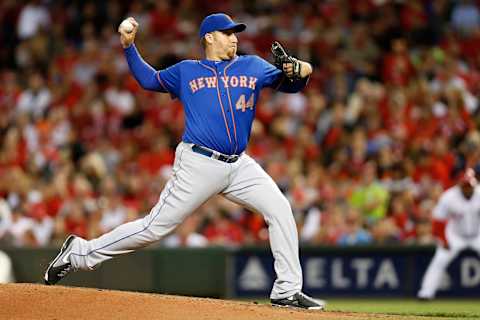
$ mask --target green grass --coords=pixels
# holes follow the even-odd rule
[[[392,315],[413,316],[419,319],[437,319],[441,320],[448,319],[480,319],[480,300],[472,300],[460,299],[452,300],[439,299],[429,302],[422,302],[412,299],[328,299],[327,310],[332,311],[372,313],[379,313]]]
[[[405,299],[383,298],[376,299],[360,298],[343,299],[337,298],[327,298],[327,304],[326,311],[351,313],[372,314],[371,319],[375,319],[375,313],[393,316],[392,318],[406,320],[418,319],[423,320],[451,320],[449,319],[461,320],[480,319],[480,299],[437,299],[433,301],[425,302],[419,301],[415,299]],[[269,300],[262,300],[256,302],[269,304]]]

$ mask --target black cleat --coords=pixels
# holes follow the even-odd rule
[[[271,299],[271,305],[279,307],[287,307],[304,309],[313,310],[324,310],[326,303],[321,300],[316,300],[312,298],[301,292],[299,292],[287,298],[279,299]]]
[[[70,234],[64,242],[60,250],[60,251],[50,264],[46,270],[44,277],[45,284],[50,285],[54,285],[63,278],[69,273],[73,270],[73,268],[69,260],[71,249],[71,245],[73,241],[76,237]]]

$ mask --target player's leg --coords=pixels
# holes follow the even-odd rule
[[[425,299],[433,299],[440,285],[443,274],[452,260],[458,255],[458,250],[448,249],[438,246],[434,256],[427,269],[423,278],[420,290],[418,293],[418,298]]]
[[[76,237],[68,243],[68,248],[64,249],[65,255],[69,254],[69,261],[73,269],[91,270],[101,263],[118,255],[128,253],[157,241],[170,232],[193,211],[213,195],[218,193],[225,188],[228,174],[227,164],[193,152],[188,144],[182,143],[177,147],[173,175],[167,183],[161,194],[158,202],[146,217],[122,225],[96,239],[89,241]],[[61,258],[62,252],[52,263]],[[48,270],[45,276],[47,283]]]
[[[290,205],[288,201],[268,174],[251,158],[247,155],[243,155],[237,162],[232,165],[231,181],[229,187],[222,193],[227,198],[262,214],[268,225],[270,244],[274,259],[274,268],[277,275],[271,294],[271,298],[276,300],[289,298],[301,292],[302,286],[302,272],[299,257],[297,228]],[[304,299],[302,295],[297,299]],[[303,302],[309,304],[308,299]],[[316,305],[319,309],[324,307]]]
[[[447,224],[445,234],[449,245],[448,249],[438,246],[434,256],[427,269],[423,278],[420,290],[417,296],[422,299],[433,299],[440,285],[441,279],[443,274],[452,260],[457,256],[459,252],[467,248],[468,244],[463,238],[457,235],[453,229],[452,224]]]
[[[479,256],[480,256],[480,231],[479,233],[476,237],[469,241],[469,247],[476,251]]]

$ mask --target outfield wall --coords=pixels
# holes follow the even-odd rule
[[[274,277],[272,256],[268,248],[247,247],[239,249],[218,248],[196,249],[171,249],[159,248],[147,249],[106,262],[94,272],[78,272],[70,276],[61,283],[66,285],[200,296],[219,297],[264,297],[268,296]],[[304,285],[305,291],[315,296],[382,297],[413,297],[417,291],[424,272],[434,252],[434,247],[353,247],[349,248],[329,247],[301,248],[301,260],[304,272]],[[459,296],[480,297],[480,259],[474,252],[464,252],[451,265],[439,296]],[[39,249],[0,247],[4,251],[11,257],[17,282],[41,282],[45,266],[58,250],[53,248]]]

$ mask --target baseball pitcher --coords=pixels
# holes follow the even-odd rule
[[[274,266],[277,276],[270,297],[273,305],[318,310],[324,309],[324,302],[315,300],[302,293],[302,272],[299,259],[297,230],[290,205],[275,183],[253,158],[245,153],[260,91],[267,87],[283,92],[294,93],[304,88],[312,71],[311,65],[288,55],[278,42],[272,45],[276,66],[257,56],[251,55],[240,56],[236,55],[238,42],[236,34],[246,29],[246,24],[235,23],[227,14],[219,13],[206,16],[200,26],[199,37],[205,50],[205,58],[201,60],[185,60],[158,72],[143,60],[133,42],[139,26],[133,18],[126,19],[119,28],[121,42],[131,72],[144,89],[167,93],[183,102],[185,114],[185,127],[182,139],[176,149],[173,173],[160,196],[158,202],[144,218],[122,225],[110,232],[90,241],[74,236],[67,238],[58,254],[46,269],[45,278],[46,284],[55,284],[70,272],[78,270],[92,270],[101,263],[118,255],[129,253],[159,240],[174,229],[192,212],[211,197],[220,194],[237,203],[261,213],[268,224],[271,248],[275,261]]]
[[[433,212],[433,233],[438,240],[438,245],[434,256],[424,276],[418,298],[424,300],[429,300],[433,299],[438,288],[443,274],[452,260],[463,250],[469,248],[473,249],[480,254],[480,186],[477,185],[474,169],[468,168],[462,176],[458,184],[447,190],[442,194]]]

